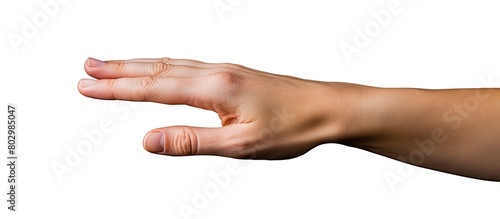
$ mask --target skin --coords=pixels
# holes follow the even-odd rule
[[[454,174],[485,180],[500,181],[500,89],[452,89],[434,90],[403,88],[381,88],[345,83],[312,81],[281,75],[272,74],[233,64],[211,64],[193,60],[164,58],[105,61],[89,58],[85,63],[85,70],[93,79],[82,79],[77,86],[81,94],[92,98],[112,100],[147,101],[168,104],[184,104],[216,112],[221,120],[221,127],[211,128],[180,126],[156,128],[146,134],[143,142],[145,150],[157,154],[178,156],[195,155],[214,155],[246,159],[287,159],[299,156],[319,145],[326,143],[338,143],[358,148],[418,166]]]

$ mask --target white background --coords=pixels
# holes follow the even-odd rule
[[[429,217],[498,218],[499,183],[481,181],[414,167],[403,166],[398,162],[363,151],[335,144],[323,145],[296,159],[281,161],[242,161],[210,156],[180,157],[157,156],[142,150],[143,135],[153,128],[172,125],[216,126],[220,124],[214,113],[183,106],[169,106],[151,103],[137,103],[130,105],[117,101],[104,101],[85,98],[77,90],[78,79],[86,77],[82,63],[90,56],[101,59],[126,59],[140,57],[161,57],[188,58],[211,62],[231,62],[270,72],[318,80],[351,82],[376,86],[438,88],[497,86],[499,82],[487,84],[480,81],[500,81],[500,5],[495,1],[419,1],[399,0],[399,13],[391,15],[390,22],[347,62],[339,46],[342,42],[353,44],[356,35],[355,28],[363,29],[377,20],[369,13],[387,10],[390,0],[312,1],[219,0],[232,9],[219,16],[213,5],[216,0],[194,1],[177,0],[173,1],[99,1],[95,0],[59,2],[57,11],[49,16],[39,4],[50,1],[0,1],[1,101],[5,111],[8,102],[18,105],[19,156],[17,213],[8,211],[5,204],[0,211],[1,218],[31,218],[35,217],[68,218],[87,218],[91,216],[105,216],[155,218],[183,218],[178,206],[191,206],[198,212],[189,218],[380,218],[425,218]],[[53,168],[54,163],[64,164],[67,155],[86,139],[84,132],[98,129],[101,120],[111,121],[113,130],[104,134],[87,155],[59,180]],[[194,208],[195,191],[202,191],[208,185],[215,185],[208,173],[225,171],[227,163],[238,166],[239,173],[231,175],[229,184],[207,199],[204,208]],[[31,23],[35,15],[43,23],[44,17],[39,13],[46,13],[46,23],[36,26],[37,33],[27,37],[25,43],[15,47],[8,38],[14,34],[21,37],[26,18]],[[1,192],[7,191],[5,156],[1,155],[2,169]],[[391,186],[385,178],[393,173],[403,181]],[[1,131],[6,134],[5,117]],[[5,193],[1,196],[4,203],[7,198]]]

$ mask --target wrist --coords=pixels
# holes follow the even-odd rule
[[[320,106],[316,108],[316,117],[320,118],[324,121],[318,136],[317,140],[319,144],[328,143],[341,143],[352,140],[360,135],[363,129],[363,96],[369,87],[354,84],[337,82],[330,82],[328,83],[322,83],[323,87],[317,96]]]

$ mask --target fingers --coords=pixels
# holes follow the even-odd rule
[[[107,62],[127,62],[125,63],[132,62],[161,62],[168,63],[174,65],[184,65],[193,67],[204,68],[208,68],[213,67],[211,63],[207,63],[195,60],[187,59],[183,59],[163,58],[136,58],[138,59],[122,60],[111,60]]]
[[[215,155],[238,158],[243,158],[250,154],[245,151],[244,142],[242,139],[244,131],[246,127],[246,124],[236,124],[219,128],[206,128],[182,126],[160,128],[150,131],[145,137],[143,141],[144,148],[149,152],[158,154],[179,156],[196,155]]]
[[[172,78],[160,80],[150,77],[145,77],[143,78],[130,78],[108,79],[97,80],[87,79],[82,79],[79,84],[79,89],[82,94],[89,97],[100,99],[105,99],[109,100],[114,99],[121,100],[144,101],[162,102],[163,103],[180,104],[185,102],[188,97],[194,95],[192,89],[185,88],[182,84],[186,85],[189,83],[179,78]]]
[[[215,74],[192,78],[162,78],[152,77],[130,78],[106,79],[97,80],[87,79],[80,80],[78,88],[81,94],[85,96],[100,99],[109,99],[140,101],[148,101],[169,104],[186,104],[200,108],[212,110],[214,100],[222,101],[224,96],[224,91],[230,89],[231,86],[227,86],[228,83],[233,83],[236,79],[229,78],[223,74]]]
[[[180,77],[193,77],[213,73],[213,69],[207,68],[209,69],[198,67],[202,66],[201,62],[190,60],[180,60],[164,58],[158,59],[138,59],[114,61],[102,61],[92,58],[88,58],[84,67],[87,73],[91,76],[98,79],[112,79],[128,77],[153,77],[157,76]],[[203,66],[207,67],[209,66],[205,62]]]

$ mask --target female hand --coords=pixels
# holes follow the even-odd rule
[[[337,104],[340,97],[333,95],[336,89],[334,85],[322,82],[304,80],[292,77],[272,74],[233,64],[210,64],[192,60],[163,58],[153,59],[140,59],[109,61],[100,61],[89,57],[85,64],[87,74],[98,80],[82,79],[78,86],[80,93],[91,98],[154,102],[166,104],[184,104],[216,112],[221,120],[222,128],[209,128],[182,126],[155,128],[144,137],[144,148],[150,152],[167,155],[218,155],[237,158],[268,159],[284,159],[300,156],[319,144],[335,141],[341,134],[346,116],[337,116],[336,110],[346,109],[352,106]],[[345,87],[350,85],[335,85]]]

